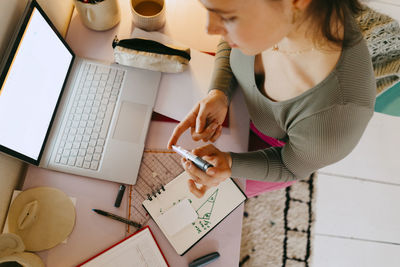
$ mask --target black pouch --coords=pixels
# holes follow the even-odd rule
[[[145,69],[156,71],[171,73],[176,73],[183,72],[188,66],[190,59],[190,48],[182,48],[166,45],[153,40],[138,38],[119,40],[115,37],[112,44],[114,54],[115,62],[123,65]]]

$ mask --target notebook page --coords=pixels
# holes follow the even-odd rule
[[[197,213],[198,217],[195,222],[187,226],[177,233],[171,236],[167,232],[160,228],[178,254],[182,255],[184,253],[222,220],[247,198],[232,180],[228,179],[223,182],[217,187],[210,188],[200,200],[189,191],[187,183],[190,177],[185,171],[165,186],[165,191],[163,191],[151,200],[146,200],[142,203],[156,223],[160,224],[158,220],[159,216],[181,201],[187,198]]]
[[[129,266],[133,266],[168,267],[159,249],[148,228],[145,228],[144,230],[132,236],[116,246],[106,251],[87,263],[82,265],[86,267],[94,267]]]

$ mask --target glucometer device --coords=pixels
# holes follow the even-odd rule
[[[185,158],[193,162],[197,167],[205,172],[209,167],[213,167],[213,165],[211,164],[199,157],[194,155],[188,151],[178,146],[172,146],[172,149],[180,155]]]

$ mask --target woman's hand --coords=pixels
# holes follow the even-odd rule
[[[214,142],[220,135],[222,131],[222,124],[226,116],[228,108],[228,101],[226,96],[221,90],[212,90],[205,98],[198,102],[189,114],[176,126],[168,143],[168,148],[171,149],[177,142],[180,136],[189,128],[191,128],[192,139],[196,141],[202,140],[206,142],[209,141]]]
[[[196,167],[190,160],[182,159],[182,164],[187,173],[193,178],[188,180],[188,184],[190,192],[194,194],[196,197],[201,198],[209,188],[217,186],[231,176],[231,166],[232,162],[231,157],[229,153],[220,151],[213,145],[210,144],[196,149],[192,151],[193,154],[202,158],[213,165],[213,167],[208,168],[206,172],[203,171]],[[202,185],[198,188],[196,184]]]

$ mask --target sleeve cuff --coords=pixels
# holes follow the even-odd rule
[[[232,160],[232,165],[231,169],[232,173],[232,177],[237,178],[243,178],[255,180],[264,180],[268,176],[269,168],[268,160],[260,150],[256,152],[238,153],[230,152]]]

